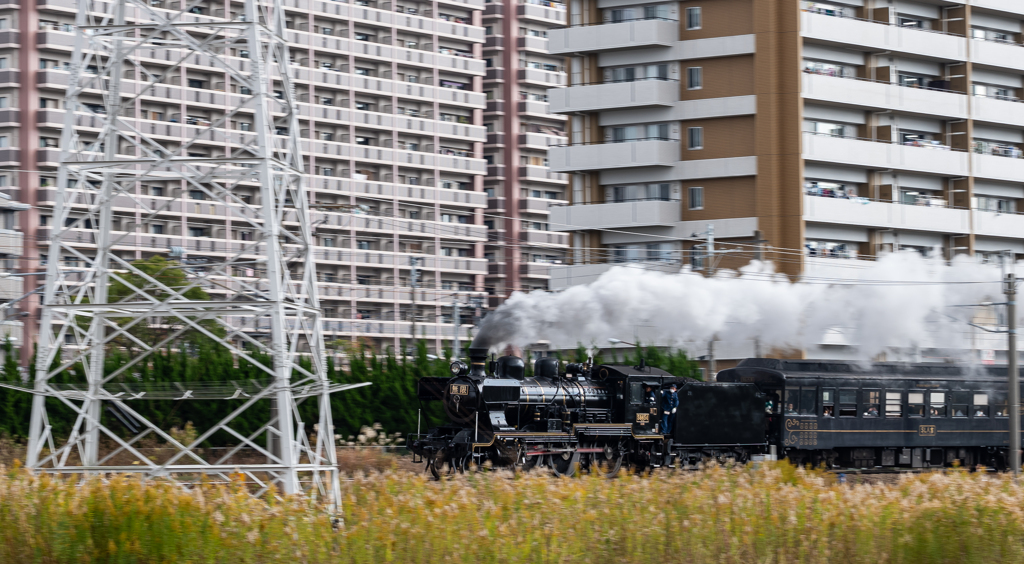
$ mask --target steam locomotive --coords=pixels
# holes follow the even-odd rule
[[[504,356],[488,362],[486,349],[470,349],[470,364],[453,361],[450,378],[422,378],[418,385],[418,397],[424,401],[441,401],[451,424],[435,428],[411,443],[412,452],[426,460],[427,469],[437,478],[443,472],[464,471],[472,465],[490,461],[495,465],[527,470],[541,466],[558,475],[571,475],[581,470],[612,476],[626,463],[638,469],[678,463],[691,465],[710,460],[744,462],[767,451],[765,397],[753,383],[708,383],[674,376],[662,370],[647,366],[568,364],[562,372],[557,358],[536,359],[532,378],[525,378],[525,361],[517,356]],[[647,392],[661,390],[676,383],[680,400],[672,433],[667,437],[661,430],[660,395]]]
[[[667,465],[691,466],[710,461],[741,463],[759,457],[783,456],[797,463],[824,464],[831,468],[936,468],[955,464],[1006,468],[1009,460],[1008,405],[1006,367],[975,368],[943,364],[880,363],[868,366],[845,362],[763,359],[746,359],[735,368],[720,371],[714,384],[676,377],[660,369],[644,366],[569,364],[562,371],[556,358],[537,359],[532,378],[525,378],[525,363],[520,357],[506,356],[488,362],[486,349],[470,349],[470,364],[452,362],[450,378],[423,378],[419,383],[419,399],[442,402],[450,423],[416,438],[410,447],[435,477],[487,462],[516,469],[546,468],[560,476],[588,470],[612,477],[626,464],[638,470]],[[661,430],[660,394],[653,403],[648,388],[658,391],[676,383],[680,402],[670,435]]]

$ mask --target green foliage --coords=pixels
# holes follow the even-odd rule
[[[139,291],[143,291],[161,300],[175,292],[190,300],[207,301],[211,297],[198,285],[189,287],[191,283],[185,274],[185,270],[179,262],[166,259],[160,255],[149,258],[133,261],[132,266],[143,274],[132,272],[119,273],[118,278],[113,278],[108,288],[108,299],[110,303],[131,302],[143,301],[139,295]],[[152,347],[181,329],[185,324],[179,319],[172,317],[158,317],[155,323],[151,323],[151,318],[146,318],[134,324],[127,332]],[[201,332],[195,329],[188,329],[175,339],[174,343],[187,343],[191,346],[197,346],[204,338]],[[140,350],[137,342],[125,335],[114,340],[115,345],[122,348],[133,356]],[[211,319],[198,322],[206,330],[217,335],[225,335],[224,329]],[[114,320],[121,326],[130,322],[131,318],[118,318]]]

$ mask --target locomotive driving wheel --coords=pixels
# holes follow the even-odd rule
[[[554,448],[559,449],[565,449],[561,452],[557,452],[549,455],[549,462],[552,472],[557,476],[562,476],[571,477],[575,475],[579,466],[580,453],[571,447],[571,445],[566,444]]]
[[[612,478],[617,475],[622,465],[623,459],[623,455],[617,445],[609,444],[603,444],[601,452],[593,454],[593,466],[596,471],[601,477]]]

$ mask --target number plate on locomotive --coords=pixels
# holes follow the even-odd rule
[[[649,422],[650,414],[648,413],[637,413],[636,416],[636,422],[639,423],[645,423]]]
[[[450,393],[454,395],[469,395],[469,385],[463,384],[451,384],[450,387]]]

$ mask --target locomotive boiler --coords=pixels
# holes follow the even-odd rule
[[[563,365],[553,357],[537,359],[532,377],[527,378],[524,359],[509,355],[488,361],[486,349],[470,349],[470,364],[457,361],[451,364],[451,378],[421,378],[417,395],[423,401],[441,401],[450,423],[431,430],[411,443],[412,451],[425,459],[427,467],[435,476],[489,461],[495,465],[529,469],[540,466],[562,476],[582,470],[614,475],[625,464],[640,468],[677,463],[689,464],[709,460],[747,460],[751,455],[765,452],[764,398],[755,386],[743,383],[711,384],[678,377],[650,366],[593,365],[589,362]],[[667,436],[661,428],[660,392],[675,383],[680,401],[674,431]]]

